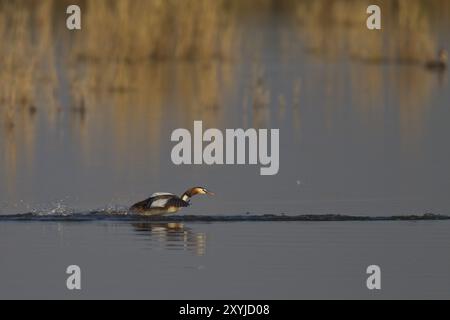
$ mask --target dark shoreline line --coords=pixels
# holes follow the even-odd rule
[[[263,215],[245,214],[247,215],[221,215],[217,216],[205,215],[184,215],[162,216],[141,216],[122,213],[91,212],[93,213],[85,213],[62,215],[46,215],[32,213],[12,215],[0,215],[0,222],[30,222],[34,221],[51,222],[84,222],[95,221],[154,222],[237,222],[292,222],[296,221],[301,222],[349,222],[353,221],[357,222],[386,221],[439,221],[450,220],[450,216],[433,214],[393,216],[361,216],[339,215],[276,215],[267,214]]]

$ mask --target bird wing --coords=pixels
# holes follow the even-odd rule
[[[149,204],[151,208],[162,208],[166,207],[167,203],[169,202],[170,198],[159,198],[154,200],[150,203]]]
[[[168,195],[172,196],[176,196],[174,194],[165,192],[155,192],[157,193],[153,193],[151,196],[151,197],[164,196]]]
[[[170,194],[166,194],[150,198],[151,201],[149,201],[148,206],[151,208],[155,208],[176,207],[185,207],[189,206],[189,203],[181,199],[177,196]]]

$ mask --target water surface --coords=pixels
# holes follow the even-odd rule
[[[0,268],[1,298],[58,298],[217,299],[363,298],[367,299],[388,298],[449,298],[450,271],[450,225],[448,221],[428,222],[240,222],[205,223],[99,222],[6,222],[0,224],[0,249],[2,253]],[[82,291],[70,293],[65,286],[65,269],[72,264],[80,265],[82,272]],[[376,263],[382,268],[382,291],[372,292],[366,289],[366,267]]]

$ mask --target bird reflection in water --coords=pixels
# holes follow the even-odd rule
[[[148,237],[148,240],[153,241],[152,246],[161,245],[166,249],[173,250],[185,250],[193,252],[199,256],[204,256],[206,249],[206,234],[201,232],[196,232],[191,229],[186,227],[181,223],[164,223],[142,222],[132,223],[135,232],[140,236]]]

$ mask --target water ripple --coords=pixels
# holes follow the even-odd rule
[[[41,213],[29,213],[10,215],[0,215],[0,222],[9,221],[65,221],[69,222],[96,221],[142,221],[165,222],[240,222],[251,221],[272,222],[277,221],[281,222],[298,221],[310,222],[339,221],[421,221],[450,220],[450,216],[429,213],[421,215],[376,216],[358,216],[329,214],[323,215],[318,214],[296,215],[270,214],[259,215],[255,214],[225,215],[179,215],[157,216],[142,216],[123,211],[110,212],[106,211],[94,211],[83,213],[69,213],[59,214],[49,213],[45,214]]]

